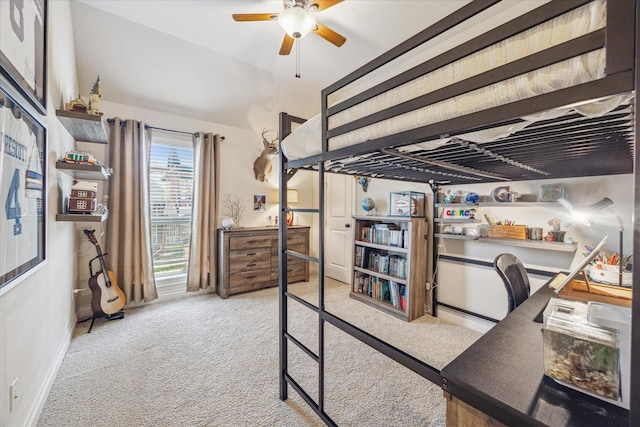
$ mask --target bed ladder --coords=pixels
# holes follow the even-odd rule
[[[325,357],[324,350],[325,338],[324,330],[325,322],[323,318],[324,308],[324,208],[324,161],[318,162],[318,202],[319,208],[291,208],[286,206],[287,180],[294,174],[290,171],[280,166],[280,176],[279,199],[281,203],[279,213],[279,262],[280,272],[287,272],[288,255],[316,263],[318,267],[318,301],[315,305],[288,291],[288,275],[280,273],[279,278],[279,343],[280,361],[279,382],[280,400],[288,400],[288,387],[291,386],[328,426],[338,426],[324,411],[324,377]],[[313,257],[293,251],[288,249],[287,238],[288,233],[286,220],[288,212],[311,213],[318,213],[318,258]],[[298,339],[290,334],[288,329],[289,307],[290,302],[297,303],[317,314],[318,324],[318,349],[317,354]],[[289,374],[289,344],[296,346],[317,363],[318,382],[317,395],[317,401]],[[280,150],[280,165],[286,165],[287,159]],[[280,129],[280,135],[286,135],[290,133],[290,129]]]

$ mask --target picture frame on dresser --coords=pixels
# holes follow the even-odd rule
[[[18,278],[45,261],[46,255],[46,182],[47,170],[46,157],[47,149],[46,144],[47,130],[42,118],[5,78],[0,76],[0,157],[0,203],[3,207],[0,213],[0,293],[6,291]]]
[[[0,72],[36,109],[40,114],[46,114],[46,59],[48,0],[24,0],[22,1],[0,1]]]

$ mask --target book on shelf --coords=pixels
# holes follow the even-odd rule
[[[408,239],[408,229],[400,227],[398,224],[390,223],[381,223],[361,227],[360,236],[360,241],[371,243],[396,247],[407,248],[409,244]]]
[[[406,258],[396,255],[392,255],[371,251],[366,259],[358,254],[366,252],[357,250],[356,253],[356,258],[355,265],[364,268],[403,279],[406,279],[407,262]]]

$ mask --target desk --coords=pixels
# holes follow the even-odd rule
[[[447,425],[475,425],[496,426],[504,424],[512,426],[540,425],[561,426],[629,426],[628,411],[562,386],[544,377],[542,324],[534,321],[554,294],[552,289],[545,285],[489,331],[458,357],[442,369],[443,387],[447,401]],[[464,415],[470,424],[460,421]]]

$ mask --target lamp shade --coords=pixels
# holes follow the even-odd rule
[[[297,189],[287,189],[287,200],[288,204],[297,204],[299,201],[298,194],[299,194]],[[277,190],[272,190],[271,195],[271,199],[274,204],[279,203],[279,190],[275,189]]]
[[[283,12],[279,14],[278,20],[280,25],[288,35],[294,38],[303,38],[316,27],[316,20],[312,13],[302,7],[294,6],[284,10]]]
[[[587,226],[591,226],[590,219],[596,214],[602,210],[609,207],[614,204],[610,198],[606,197],[599,201],[587,206],[577,209],[567,200],[562,198],[558,200],[570,213],[573,219]]]

